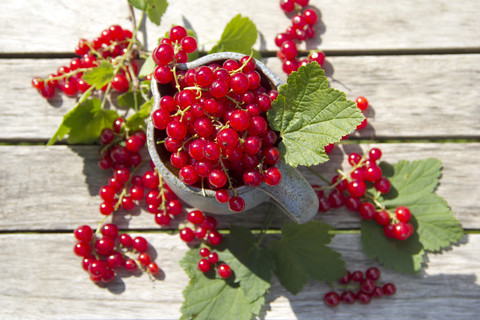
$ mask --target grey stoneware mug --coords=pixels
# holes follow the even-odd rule
[[[312,219],[318,211],[318,198],[309,184],[298,170],[281,161],[275,166],[283,172],[281,182],[276,186],[269,186],[263,183],[258,187],[242,186],[234,189],[245,201],[245,211],[267,201],[273,201],[294,221],[298,223],[304,223]],[[164,133],[154,127],[149,116],[147,131],[147,138],[148,150],[152,160],[168,185],[180,199],[191,206],[203,211],[216,214],[233,214],[237,212],[230,211],[227,204],[218,202],[215,198],[215,191],[186,185],[175,175],[175,170],[169,163],[169,155],[162,145],[155,142],[165,139]],[[231,59],[239,60],[245,55],[231,52],[221,52],[207,55],[189,63],[177,64],[177,70],[187,70],[214,62],[221,63],[226,60]],[[284,83],[277,76],[261,62],[256,59],[256,71],[260,73],[263,79],[268,80],[270,87],[275,90]],[[154,99],[152,113],[158,108],[162,94],[166,94],[163,87],[152,78],[151,88]]]

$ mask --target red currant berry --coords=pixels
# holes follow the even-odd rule
[[[87,242],[91,240],[93,235],[93,231],[90,226],[86,225],[82,225],[84,226],[78,227],[79,228],[75,229],[74,234],[75,238],[80,241],[87,241]]]
[[[220,277],[225,279],[229,278],[232,274],[232,270],[231,270],[230,266],[224,263],[223,263],[218,266],[217,271]]]
[[[350,182],[347,187],[349,193],[354,197],[358,198],[364,195],[366,191],[366,187],[365,183],[361,180],[354,180]]]
[[[381,211],[376,212],[374,218],[375,220],[379,225],[386,226],[390,224],[390,217],[389,213],[385,210],[381,210]]]
[[[138,236],[133,239],[133,248],[137,251],[141,253],[146,251],[148,247],[148,243],[144,237]]]
[[[391,187],[390,181],[386,178],[382,178],[378,180],[377,180],[374,185],[376,190],[384,194],[388,193],[390,191]]]
[[[228,202],[230,197],[228,191],[224,189],[220,189],[216,191],[215,197],[217,201],[221,203],[225,203]]]
[[[126,92],[129,88],[130,85],[128,80],[125,75],[121,74],[117,74],[119,75],[114,76],[111,82],[112,88],[119,92]]]
[[[324,299],[325,306],[326,305],[330,307],[334,307],[337,306],[340,302],[340,297],[337,293],[332,291],[325,294]]]
[[[188,243],[189,242],[193,241],[195,237],[193,230],[188,227],[186,227],[181,230],[180,231],[180,237],[183,241]]]
[[[207,237],[207,241],[213,246],[220,244],[223,239],[222,235],[217,231],[216,230],[212,230],[208,233]]]
[[[396,293],[396,288],[394,284],[392,283],[385,283],[382,288],[383,292],[386,296],[390,296]]]
[[[206,273],[206,272],[210,271],[211,267],[211,263],[206,259],[201,259],[198,263],[198,267],[201,272]]]
[[[405,223],[409,221],[411,217],[411,213],[408,207],[402,206],[400,206],[395,209],[395,213],[396,217],[400,222],[404,222]]]
[[[378,280],[380,277],[380,271],[378,268],[374,267],[371,267],[367,269],[365,273],[366,278],[370,279],[374,281]]]
[[[360,96],[356,98],[356,102],[357,106],[360,110],[365,110],[367,109],[369,104],[367,99],[365,97],[361,96]]]
[[[233,196],[235,197],[231,197],[229,201],[229,208],[230,210],[235,212],[239,212],[243,211],[245,207],[245,203],[244,199],[238,196]]]
[[[382,155],[382,151],[380,149],[376,148],[372,148],[369,152],[369,156],[370,160],[371,160],[375,161],[380,159]]]

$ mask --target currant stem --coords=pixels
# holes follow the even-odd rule
[[[233,184],[232,184],[230,176],[229,177],[228,172],[223,162],[222,157],[219,157],[219,161],[221,165],[222,169],[226,175],[229,186],[230,189],[233,190],[235,196],[237,196],[238,195],[236,190],[233,188]]]

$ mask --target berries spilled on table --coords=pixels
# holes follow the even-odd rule
[[[328,292],[324,296],[324,304],[331,307],[335,307],[341,303],[352,304],[357,301],[362,304],[369,304],[373,298],[380,298],[384,296],[390,296],[396,293],[396,286],[392,283],[382,283],[379,281],[380,275],[380,271],[377,267],[372,267],[363,272],[358,270],[353,272],[347,271],[346,275],[338,280],[339,286],[343,289],[339,292],[333,290]]]

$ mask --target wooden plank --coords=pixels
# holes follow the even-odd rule
[[[97,192],[101,186],[107,183],[110,172],[102,171],[97,165],[98,146],[57,146],[46,148],[42,146],[0,146],[0,179],[2,183],[0,187],[0,225],[2,230],[70,230],[82,224],[96,225],[101,218],[97,208],[101,202]],[[477,161],[480,157],[480,143],[453,144],[449,143],[410,143],[406,144],[346,145],[342,147],[347,153],[358,152],[377,146],[383,150],[383,159],[391,163],[404,159],[410,160],[437,157],[442,161],[444,169],[438,194],[446,199],[453,211],[465,228],[479,228],[478,209],[480,187],[477,182],[480,178]],[[220,218],[220,226],[224,227],[231,223],[256,228],[262,228],[269,206],[263,205],[248,213],[229,216]],[[145,211],[137,211],[130,214],[120,213],[116,215],[114,220],[121,228],[140,229],[157,229],[153,216]],[[359,217],[345,209],[335,209],[326,214],[320,214],[316,217],[341,229],[359,228]],[[349,168],[346,157],[339,147],[332,152],[332,160],[317,168],[330,180],[340,163],[342,168]],[[305,168],[301,168],[301,173],[312,183],[320,185],[322,181]],[[278,226],[281,221],[280,214],[273,226]]]
[[[0,234],[0,256],[5,263],[0,268],[0,300],[2,304],[0,315],[2,319],[63,319],[72,317],[86,319],[114,318],[119,319],[179,319],[179,310],[183,301],[182,292],[189,280],[177,263],[189,248],[175,235],[141,233],[152,245],[152,252],[164,274],[161,280],[151,281],[147,275],[121,277],[107,286],[97,286],[91,283],[87,275],[80,267],[80,259],[72,254],[73,238],[71,234]],[[472,319],[472,315],[480,313],[480,306],[477,302],[480,296],[480,263],[476,255],[480,247],[480,235],[468,235],[460,246],[439,255],[429,254],[428,269],[416,276],[403,275],[381,267],[381,281],[392,282],[398,287],[395,296],[372,301],[370,307],[357,304],[349,306],[341,305],[334,309],[323,306],[322,297],[329,289],[325,283],[312,281],[295,297],[284,290],[275,277],[267,299],[267,305],[263,310],[264,319],[383,319],[386,313],[392,319],[434,318],[439,319]],[[336,250],[341,252],[350,270],[363,270],[376,264],[362,253],[358,235],[336,235],[331,245]]]
[[[349,0],[328,1],[324,0],[311,0],[309,4],[320,11],[321,18],[316,27],[319,32],[318,38],[309,45],[309,49],[319,47],[325,50],[338,50],[346,52],[360,50],[395,50],[436,49],[454,48],[459,49],[478,49],[480,42],[478,35],[480,24],[477,17],[480,13],[479,1],[471,0],[456,2],[444,0],[437,0],[426,2],[418,0],[407,0],[400,3],[379,1],[360,2]],[[112,3],[84,0],[66,4],[60,0],[43,3],[41,9],[24,1],[2,1],[0,13],[0,40],[2,44],[1,53],[72,52],[79,38],[92,39],[111,24],[119,24],[130,28],[129,13],[125,0]],[[147,23],[146,40],[150,49],[172,24],[184,24],[193,28],[206,49],[210,48],[220,37],[226,23],[238,13],[253,19],[261,35],[256,45],[256,49],[272,51],[277,50],[273,40],[277,33],[282,32],[290,25],[289,18],[280,10],[277,0],[259,1],[240,1],[230,0],[222,1],[221,5],[209,5],[199,0],[169,1],[169,6],[160,26]],[[29,17],[30,24],[17,24],[25,18]]]
[[[366,138],[427,138],[480,137],[480,92],[475,86],[480,80],[480,55],[428,55],[341,57],[327,58],[326,73],[333,79],[332,86],[346,92],[349,98],[354,99],[361,94],[370,99],[371,107],[367,112],[370,126],[360,132],[360,136]],[[63,116],[74,104],[74,100],[58,95],[51,101],[44,100],[31,86],[31,79],[35,76],[47,76],[63,64],[67,64],[69,60],[61,59],[8,59],[0,61],[0,80],[4,85],[0,91],[3,106],[0,110],[0,139],[17,141],[30,140],[39,140],[46,141],[53,135],[61,121]],[[285,80],[286,76],[282,73],[279,59],[271,58],[266,61],[268,66]]]

